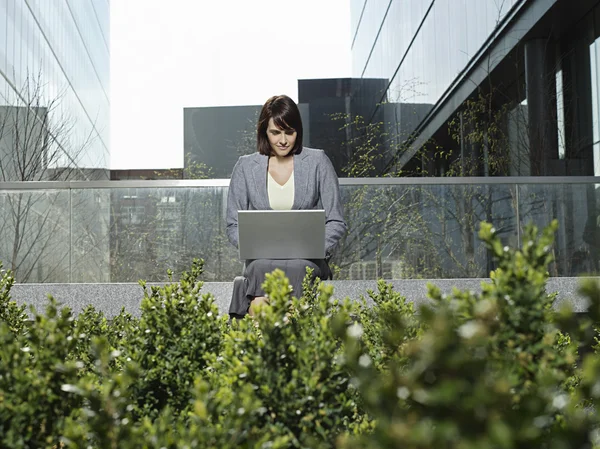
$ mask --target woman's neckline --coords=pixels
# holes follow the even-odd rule
[[[282,188],[287,186],[293,178],[294,176],[294,174],[293,169],[290,175],[284,184],[281,184],[276,180],[275,179],[269,171],[267,170],[268,175],[271,179],[277,186]]]

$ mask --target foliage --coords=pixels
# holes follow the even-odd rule
[[[550,308],[550,297],[544,291],[551,246],[556,226],[556,221],[536,240],[537,228],[528,226],[523,250],[505,248],[490,225],[482,224],[480,235],[500,266],[492,275],[492,284],[483,285],[482,294],[457,291],[445,297],[433,285],[429,292],[435,302],[420,309],[423,331],[421,338],[405,340],[414,332],[400,319],[395,327],[384,331],[384,336],[397,347],[405,345],[409,364],[405,367],[393,361],[383,371],[361,361],[369,349],[362,332],[349,332],[349,327],[341,326],[337,333],[344,337],[348,365],[355,373],[364,404],[377,422],[374,433],[344,440],[342,447],[473,448],[507,448],[526,447],[559,448],[591,447],[595,442],[595,429],[599,425],[595,415],[586,412],[584,398],[593,402],[600,393],[590,390],[591,380],[598,371],[597,355],[585,357],[580,382],[567,382],[576,370],[576,345],[566,341],[559,350],[557,344],[561,339],[559,331],[566,332],[567,327],[559,324]],[[598,317],[592,307],[585,330]],[[573,323],[571,314],[565,312],[562,321]]]
[[[77,317],[74,322],[73,333],[78,336],[74,349],[70,355],[70,358],[83,365],[82,374],[92,372],[98,359],[96,353],[92,351],[95,339],[102,337],[106,339],[111,351],[119,351],[123,350],[134,335],[135,331],[138,327],[138,320],[136,319],[123,308],[120,313],[109,321],[101,311],[97,311],[92,305],[88,305]],[[123,367],[122,359],[118,358],[112,361],[116,365],[112,368]]]
[[[414,278],[423,277],[431,278],[484,277],[490,268],[486,252],[476,239],[476,224],[485,219],[497,222],[499,230],[510,237],[514,232],[513,224],[496,216],[507,208],[514,208],[514,199],[506,188],[477,185],[453,186],[449,188],[432,185],[422,186],[391,186],[369,186],[349,189],[344,199],[345,215],[351,231],[341,243],[335,261],[340,267],[342,276],[356,277],[354,265],[360,267],[365,260],[374,260],[377,270],[376,277]],[[474,176],[474,172],[483,162],[483,156],[477,152],[477,161],[471,160],[469,155],[461,159],[452,148],[440,145],[432,139],[422,144],[416,158],[422,163],[414,168],[398,167],[396,161],[410,151],[415,136],[399,128],[394,122],[368,121],[363,117],[337,116],[333,120],[345,120],[343,128],[351,137],[347,144],[352,148],[352,157],[343,170],[349,176],[403,177],[412,175],[425,176]],[[480,110],[488,107],[489,98],[482,94],[479,98],[467,101],[462,117],[475,121],[479,139],[472,133],[468,135],[471,147],[481,144],[501,146],[500,130],[495,133]],[[456,118],[450,125],[463,129],[467,122]],[[464,139],[465,135],[456,130],[450,130],[452,136]],[[502,113],[498,113],[493,126],[500,127]],[[487,157],[486,163],[502,165],[500,161]],[[435,168],[441,164],[446,168],[440,171]],[[393,266],[392,271],[382,265]]]
[[[4,322],[12,333],[16,335],[22,333],[26,324],[27,316],[25,311],[27,306],[17,306],[16,302],[12,301],[11,298],[10,291],[15,281],[10,270],[6,271],[2,269],[2,262],[0,262],[0,322]]]
[[[358,320],[362,330],[362,339],[366,353],[372,361],[375,368],[380,371],[386,369],[393,363],[400,367],[405,366],[408,362],[406,351],[409,344],[421,334],[422,330],[421,324],[416,315],[414,304],[393,290],[393,286],[380,279],[377,284],[377,292],[369,290],[367,294],[373,304],[368,304],[364,297],[359,309]]]
[[[595,326],[600,319],[600,284],[588,283],[582,287],[591,304],[586,316],[576,316],[566,309],[555,312],[551,307],[553,296],[544,292],[555,227],[555,223],[540,234],[535,227],[527,227],[522,250],[505,247],[491,225],[481,224],[480,235],[499,266],[479,294],[457,290],[446,296],[432,285],[429,290],[432,301],[418,310],[383,280],[359,303],[334,299],[332,287],[306,276],[302,298],[293,297],[283,271],[268,274],[264,286],[271,303],[259,309],[256,317],[228,322],[219,315],[212,296],[201,293],[202,262],[196,260],[189,271],[163,287],[148,287],[142,282],[144,293],[140,319],[122,312],[110,321],[90,307],[75,318],[52,299],[44,315],[33,312],[34,320],[13,331],[24,317],[14,313],[0,315],[0,447],[139,448],[213,447],[410,448],[593,448],[600,423],[591,410],[599,406],[600,357],[591,349],[597,342]],[[3,277],[3,305],[9,304],[10,277]]]
[[[141,282],[144,292],[144,298],[141,305],[141,317],[123,350],[123,357],[129,357],[144,374],[133,383],[130,388],[136,411],[139,415],[153,417],[167,406],[184,411],[189,407],[189,392],[193,386],[195,377],[207,366],[207,358],[214,352],[219,353],[225,320],[219,314],[211,294],[200,294],[203,283],[198,279],[202,271],[203,262],[195,259],[190,271],[183,273],[179,282],[173,282],[161,287],[152,286],[148,289],[145,283]]]
[[[73,317],[68,309],[59,310],[55,300],[51,297],[44,314],[34,313],[33,321],[26,331],[15,335],[10,329],[10,324],[4,320],[0,321],[0,447],[21,448],[47,447],[59,443],[66,417],[75,409],[82,405],[79,398],[65,394],[63,385],[75,383],[82,364],[72,361],[67,361],[76,344],[78,336],[73,332]]]
[[[510,160],[515,158],[515,152],[511,150],[506,124],[512,105],[505,103],[498,107],[499,97],[502,96],[498,89],[492,88],[490,92],[485,92],[480,88],[473,97],[464,102],[460,110],[448,123],[448,132],[452,139],[458,144],[467,148],[466,152],[459,156],[450,149],[440,150],[434,157],[447,160],[447,176],[478,176],[484,173],[491,175],[506,175],[521,166],[530,163],[528,154],[524,155],[518,154],[516,160]],[[519,117],[521,123],[527,120],[523,117]],[[522,113],[521,109],[517,108],[517,114]],[[525,141],[518,144],[526,145]]]
[[[335,261],[342,269],[340,275],[351,278],[362,278],[359,268],[372,259],[377,270],[376,277],[391,277],[390,266],[395,278],[462,278],[483,277],[495,267],[477,238],[477,224],[482,221],[494,222],[501,237],[510,244],[516,243],[525,219],[518,219],[516,224],[510,219],[517,210],[521,217],[534,217],[548,223],[553,212],[548,209],[552,199],[549,192],[539,192],[518,198],[515,190],[504,186],[472,185],[441,187],[432,185],[404,186],[391,188],[369,186],[363,189],[369,196],[357,188],[350,189],[344,201],[350,232],[341,244]],[[348,137],[345,142],[352,156],[343,170],[347,176],[405,177],[410,176],[439,177],[490,176],[539,173],[540,168],[530,156],[527,109],[488,79],[462,105],[444,127],[427,141],[421,142],[414,130],[421,118],[414,122],[377,114],[365,117],[340,114],[332,115],[333,123],[343,121],[342,129]],[[564,258],[550,268],[556,276],[559,267],[579,273],[580,268],[572,266],[571,251],[558,251],[557,255]],[[420,86],[414,79],[411,85],[403,86],[398,103],[415,103],[406,99],[407,92],[413,91],[418,98]],[[393,111],[410,105],[377,104],[378,108]],[[413,104],[413,116],[420,116],[417,104]],[[418,149],[413,144],[418,139]]]
[[[186,179],[209,179],[214,177],[213,169],[203,162],[197,160],[193,153],[187,152],[184,157],[184,167],[182,171],[179,169],[171,169],[160,171],[155,171],[154,176],[158,179],[177,179],[181,178]]]
[[[214,430],[213,447],[221,447],[228,440],[234,445],[257,447],[269,440],[283,444],[287,447],[331,447],[340,433],[360,425],[362,419],[355,391],[348,388],[350,376],[340,363],[341,342],[332,334],[331,321],[338,314],[348,319],[354,308],[348,301],[341,302],[333,300],[331,287],[318,282],[314,285],[309,284],[310,273],[305,279],[305,295],[299,299],[291,296],[289,284],[282,270],[267,275],[264,287],[270,299],[270,306],[261,308],[255,322],[249,319],[234,322],[232,331],[225,336],[222,353],[213,359],[208,379],[209,389],[207,408],[209,412],[208,427]],[[229,429],[240,429],[232,436]],[[243,424],[237,423],[243,414]]]

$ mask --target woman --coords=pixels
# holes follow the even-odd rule
[[[302,146],[303,128],[298,107],[288,96],[282,95],[269,98],[261,110],[257,128],[257,153],[240,157],[233,170],[228,193],[227,214],[227,235],[233,246],[238,247],[238,210],[291,209],[325,209],[326,260],[269,260],[263,259],[247,261],[242,283],[236,281],[230,311],[231,317],[240,317],[248,313],[254,315],[256,308],[269,302],[261,286],[266,274],[279,267],[285,272],[293,288],[293,294],[299,298],[302,294],[302,283],[307,267],[313,268],[315,276],[325,279],[331,276],[327,261],[338,242],[346,231],[337,176],[329,159],[322,150],[311,149]]]

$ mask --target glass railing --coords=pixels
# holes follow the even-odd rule
[[[520,245],[525,225],[531,221],[541,227],[557,217],[560,226],[554,247],[555,262],[550,267],[550,276],[570,276],[599,273],[600,211],[597,207],[600,177],[569,177],[565,178],[393,178],[341,179],[340,183],[349,232],[341,242],[332,261],[336,279],[468,278],[487,277],[495,265],[478,238],[479,223],[484,220],[492,223],[507,246]],[[0,259],[6,268],[12,269],[18,282],[65,282],[69,283],[108,282],[165,281],[168,268],[177,274],[188,268],[193,258],[205,259],[204,279],[208,281],[230,281],[243,270],[236,249],[229,244],[225,232],[225,214],[228,180],[196,181],[41,182],[0,183]]]

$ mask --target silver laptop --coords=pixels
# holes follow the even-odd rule
[[[238,215],[238,230],[240,259],[244,260],[253,259],[323,259],[325,255],[325,210],[239,210]]]

